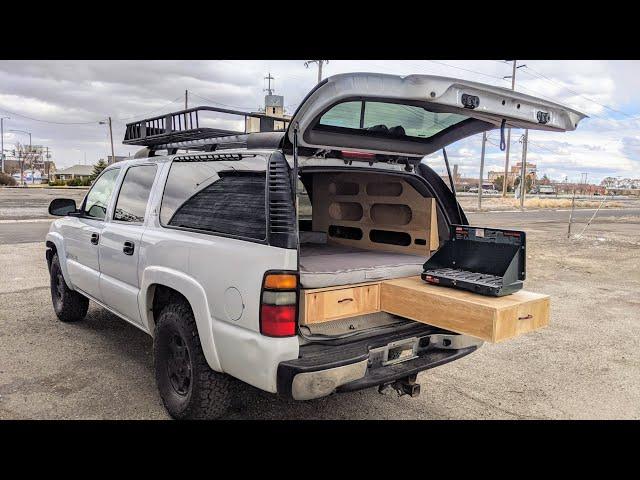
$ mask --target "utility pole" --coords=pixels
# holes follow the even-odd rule
[[[188,108],[188,90],[185,90],[185,110],[189,109]]]
[[[526,189],[526,181],[525,183],[526,175],[526,163],[527,149],[528,133],[528,129],[525,129],[525,134],[523,135],[522,142],[523,144],[521,168],[521,178],[520,182],[521,186],[520,207],[522,211],[524,208],[524,201]]]
[[[113,141],[112,126],[112,121],[111,117],[108,117],[108,123],[110,136],[111,150],[112,156],[112,160],[115,164],[116,158],[115,160],[114,147]]]
[[[11,118],[6,116],[4,117],[0,117],[0,142],[1,146],[0,148],[1,168],[1,172],[4,173],[5,171],[5,164],[4,143],[4,139],[3,120],[5,119],[9,119]]]
[[[115,163],[116,161],[114,151],[113,137],[112,130],[112,118],[108,116],[108,120],[107,122],[101,121],[98,123],[102,125],[107,124],[109,128],[110,140],[111,150],[112,156],[111,154],[112,162]],[[85,154],[85,165],[86,163],[86,152]],[[185,105],[187,101],[185,96]],[[108,160],[106,164],[109,164]],[[186,96],[186,92],[185,90],[185,94]]]
[[[46,154],[44,162],[45,172],[45,173],[47,177],[47,181],[50,181],[49,177],[50,171],[50,165],[48,160],[49,156],[49,148],[50,147],[46,146]]]
[[[487,138],[486,132],[483,132],[482,143],[481,156],[479,177],[478,184],[478,210],[481,210],[482,197],[483,189],[483,175],[485,156],[485,149]]]
[[[316,63],[318,66],[318,79],[317,81],[319,84],[322,79],[322,69],[323,63],[329,64],[328,63],[330,62],[327,60],[309,60],[305,62],[304,63],[305,67],[308,68],[310,64]]]
[[[508,180],[509,155],[510,151],[510,140],[511,128],[508,128],[507,133],[506,151],[505,164],[504,179],[503,184],[503,197],[506,197],[508,183],[507,178]],[[512,75],[503,77],[505,79],[511,78],[511,90],[514,91],[515,90],[515,86],[516,70],[520,68],[527,66],[524,65],[517,66],[517,60],[512,60]]]

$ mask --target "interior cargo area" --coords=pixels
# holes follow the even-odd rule
[[[322,288],[418,275],[422,272],[424,263],[439,246],[438,219],[435,201],[425,190],[421,192],[403,176],[370,172],[314,172],[303,177],[308,195],[307,203],[300,208],[304,222],[300,234],[300,280],[303,288]]]
[[[436,202],[416,179],[402,174],[343,171],[304,171],[301,176],[307,196],[300,196],[300,276],[301,292],[299,318],[301,332],[308,338],[341,338],[362,332],[397,327],[404,323],[418,322],[492,342],[497,342],[546,326],[549,320],[549,297],[524,291],[501,297],[489,297],[470,292],[429,284],[420,278],[426,261],[453,237],[437,207]],[[491,262],[487,255],[484,251],[482,261]]]

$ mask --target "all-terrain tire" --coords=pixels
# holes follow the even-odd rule
[[[231,383],[229,377],[210,368],[203,353],[193,313],[188,303],[180,299],[164,307],[159,315],[156,323],[153,346],[154,352],[154,366],[157,386],[164,405],[169,414],[176,419],[215,419],[221,417],[229,410],[231,398]]]
[[[58,319],[63,322],[75,322],[84,319],[87,313],[89,304],[88,298],[77,292],[70,289],[65,282],[60,265],[57,253],[52,256],[50,272],[50,285],[53,307]]]

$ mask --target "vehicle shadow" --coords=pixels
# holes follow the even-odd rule
[[[101,360],[100,365],[86,364],[85,367],[100,370],[96,375],[104,376],[107,372],[118,379],[117,390],[109,389],[109,394],[115,395],[113,401],[117,402],[127,389],[136,406],[135,411],[131,405],[120,405],[117,418],[168,418],[155,385],[151,337],[103,308],[92,304],[86,320],[73,325],[90,344],[90,348]],[[405,398],[399,399],[393,393],[382,396],[374,389],[340,394],[310,401],[297,401],[266,392],[234,379],[232,390],[232,406],[225,419],[233,420],[252,419],[348,419],[399,418],[390,412],[394,409],[392,405],[382,406],[390,402],[397,404],[398,412],[406,411]]]

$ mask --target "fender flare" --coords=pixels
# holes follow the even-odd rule
[[[213,370],[221,372],[221,366],[213,335],[213,321],[208,304],[205,290],[195,279],[179,271],[164,267],[156,266],[151,266],[144,269],[141,275],[140,290],[138,296],[138,302],[142,320],[149,332],[153,335],[154,331],[154,322],[151,309],[153,299],[154,285],[161,285],[171,288],[181,293],[189,302],[193,312],[204,355],[209,365]]]
[[[59,232],[51,231],[46,234],[45,240],[45,244],[49,242],[54,243],[58,257],[65,282],[71,290],[76,290],[70,279],[68,272],[67,265],[66,250],[64,246],[64,240],[62,236]]]

